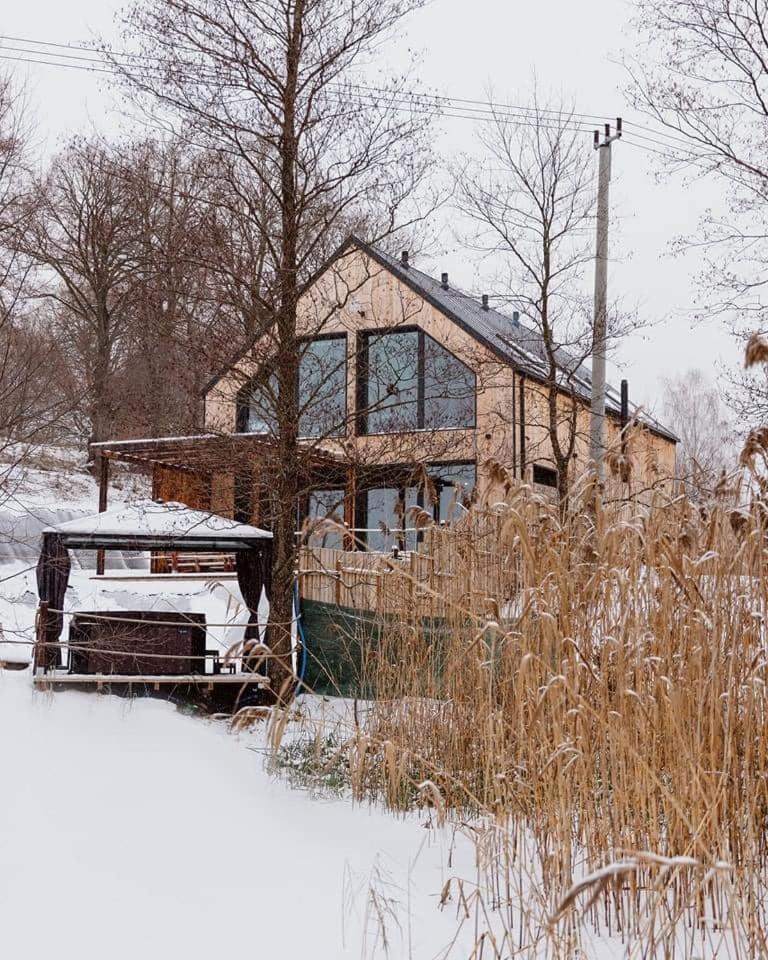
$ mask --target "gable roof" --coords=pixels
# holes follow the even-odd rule
[[[455,323],[499,358],[520,373],[542,383],[546,375],[546,355],[543,336],[519,321],[491,307],[486,308],[475,298],[458,289],[443,285],[441,281],[367,243],[354,235],[350,236],[305,286],[305,292],[338,259],[355,246],[415,293]],[[589,403],[591,393],[591,371],[585,364],[580,363],[562,347],[556,351],[562,359],[562,388]],[[678,442],[678,438],[651,415],[630,402],[630,414],[655,433],[672,442]],[[204,395],[219,381],[224,374],[245,357],[258,338],[259,334],[224,368],[211,379],[201,391]],[[620,417],[620,393],[614,386],[606,385],[606,413]]]
[[[519,372],[541,382],[546,375],[546,354],[542,335],[521,322],[491,307],[486,308],[475,298],[455,288],[443,286],[441,281],[358,239],[353,237],[351,241],[399,280]],[[591,395],[591,369],[571,356],[565,348],[556,348],[556,354],[561,358],[562,388],[589,402]],[[649,429],[672,442],[678,442],[678,438],[655,418],[630,402],[630,417],[634,416]],[[608,383],[606,390],[606,411],[615,416],[620,416],[621,403],[620,392]]]

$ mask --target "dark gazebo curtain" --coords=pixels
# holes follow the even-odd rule
[[[63,607],[70,574],[71,563],[69,553],[63,542],[61,535],[54,533],[45,533],[42,539],[42,549],[36,569],[38,593],[41,602],[47,602],[49,610],[45,624],[45,633],[43,639],[47,645],[43,648],[41,660],[43,665],[50,667],[59,663],[59,649],[56,645],[59,641],[63,627]]]
[[[245,603],[249,611],[249,618],[245,633],[245,640],[258,640],[258,607],[263,587],[268,599],[271,593],[272,571],[272,540],[267,540],[257,543],[250,549],[236,552],[236,569],[238,584]]]

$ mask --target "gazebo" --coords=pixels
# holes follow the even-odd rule
[[[267,685],[267,677],[248,668],[250,647],[259,643],[258,607],[263,592],[268,599],[271,585],[272,534],[268,531],[174,503],[141,500],[44,529],[37,571],[39,602],[34,663],[35,685],[50,688],[68,685],[127,686],[130,693],[137,685],[152,689],[227,686],[235,688]],[[206,647],[205,616],[141,611],[73,612],[68,641],[62,641],[65,597],[71,570],[70,551],[74,549],[220,553],[233,555],[237,582],[249,615],[241,652],[224,663]]]

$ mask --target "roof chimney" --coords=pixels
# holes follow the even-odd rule
[[[403,250],[401,254],[401,264],[405,269],[409,268],[409,250]]]
[[[519,311],[513,311],[512,316],[512,320],[513,326],[518,327],[520,326],[519,315]]]
[[[441,275],[441,285],[444,290],[446,290],[449,288],[448,279],[448,273],[444,271]]]
[[[489,298],[487,294],[482,294],[482,309],[488,312],[489,308]]]

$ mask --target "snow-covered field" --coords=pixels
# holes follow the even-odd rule
[[[293,789],[267,769],[264,726],[234,734],[226,722],[192,716],[163,701],[74,692],[42,693],[32,690],[30,670],[0,670],[0,944],[10,960],[207,959],[217,957],[334,960],[385,957],[401,960],[459,960],[522,955],[516,944],[526,941],[525,956],[585,960],[648,956],[641,938],[623,941],[606,929],[582,928],[579,948],[554,947],[547,931],[551,903],[538,890],[536,845],[511,865],[516,882],[502,894],[475,863],[484,835],[472,824],[438,828],[426,813],[398,817],[386,811]],[[29,472],[0,506],[0,660],[24,660],[29,656],[37,598],[34,575],[39,531],[46,525],[95,512],[96,490],[92,480],[62,461]],[[213,584],[200,580],[133,580],[132,560],[118,556],[110,578],[94,580],[93,557],[84,553],[75,556],[65,609],[148,609],[204,612],[214,627],[210,638],[225,647],[238,638],[244,613],[234,577]],[[350,705],[301,697],[300,712],[333,728]],[[734,957],[719,941],[713,948],[682,951],[679,956]],[[128,480],[111,496],[112,503],[146,493]],[[496,930],[498,949],[475,945],[488,928]],[[286,740],[295,739],[298,724],[290,723]],[[503,909],[485,911],[499,896]],[[472,897],[479,884],[486,899]]]
[[[233,736],[224,724],[181,715],[168,703],[71,692],[46,695],[31,691],[28,672],[0,672],[0,926],[4,955],[15,960],[122,958],[184,958],[238,957],[330,960],[377,956],[428,958],[442,956],[455,930],[453,909],[438,910],[439,894],[450,872],[451,834],[340,801],[318,801],[273,779],[265,771],[257,734]],[[472,858],[467,844],[461,845],[457,856]]]

